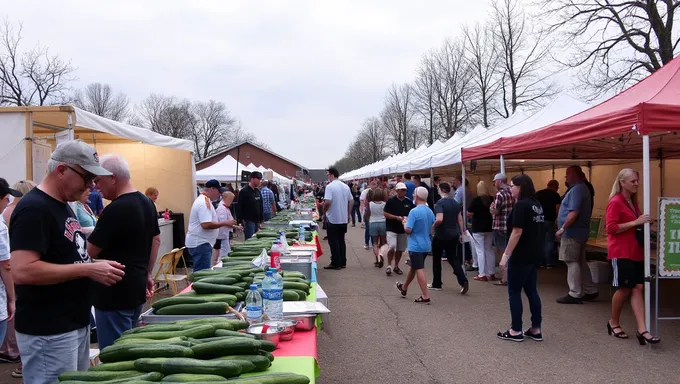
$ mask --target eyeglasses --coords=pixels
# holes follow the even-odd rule
[[[86,185],[90,185],[96,177],[97,176],[93,174],[88,172],[86,173],[82,173],[74,168],[68,165],[64,165],[72,171],[80,176]]]

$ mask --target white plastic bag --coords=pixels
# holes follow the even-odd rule
[[[269,268],[271,261],[266,249],[264,247],[260,255],[255,258],[252,262],[253,265],[258,268]]]

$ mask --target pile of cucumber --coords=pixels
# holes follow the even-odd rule
[[[271,354],[276,348],[275,344],[238,331],[248,327],[248,322],[221,318],[209,318],[178,321],[173,323],[150,325],[127,331],[112,345],[103,349],[98,357],[102,363],[83,372],[66,372],[59,376],[59,384],[114,383],[144,384],[156,382],[169,383],[214,383],[219,382],[249,384],[309,384],[309,377],[292,373],[264,373],[270,366],[275,357]]]

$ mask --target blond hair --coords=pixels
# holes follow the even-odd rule
[[[225,199],[232,198],[232,200],[235,196],[234,193],[233,193],[229,191],[226,191],[222,193],[222,197],[223,201]]]
[[[154,187],[150,187],[146,189],[145,194],[148,197],[150,197],[155,194],[159,194],[159,190]]]
[[[478,196],[490,196],[490,190],[486,182],[482,180],[480,180],[476,187]]]
[[[36,187],[36,185],[33,181],[29,180],[23,180],[16,183],[12,186],[12,189],[14,189],[22,193],[22,195],[26,195],[29,191]]]
[[[611,192],[609,197],[610,199],[622,191],[621,182],[622,181],[634,176],[639,176],[638,172],[630,168],[625,168],[620,171],[615,179]],[[633,193],[631,197],[632,202],[637,200],[637,193]]]

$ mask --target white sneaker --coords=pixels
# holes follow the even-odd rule
[[[433,287],[433,285],[431,284],[427,284],[427,288],[430,290],[437,291],[442,291],[442,288],[441,287],[437,288],[438,287]]]
[[[390,276],[392,273],[392,266],[390,265],[389,264],[386,268],[385,272],[387,276]]]

